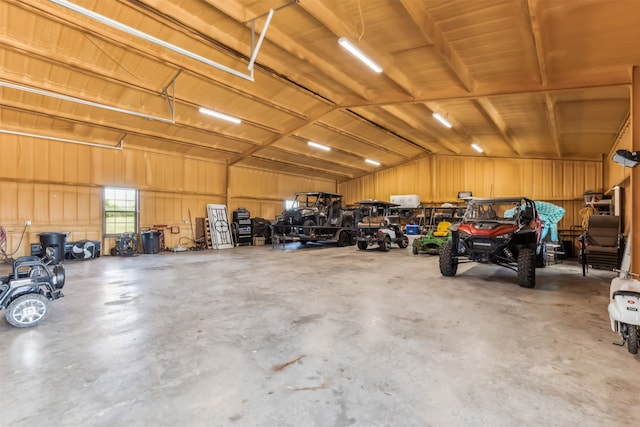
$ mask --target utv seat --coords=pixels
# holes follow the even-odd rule
[[[447,221],[441,221],[438,225],[436,229],[432,234],[435,237],[447,237],[449,234],[449,228],[451,225],[451,223]]]
[[[342,221],[342,211],[338,205],[334,204],[329,209],[327,217],[330,225],[333,226],[340,226]]]
[[[359,228],[378,228],[382,226],[385,226],[389,224],[389,220],[384,216],[367,216],[369,217],[362,218],[358,225]]]

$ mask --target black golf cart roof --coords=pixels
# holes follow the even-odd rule
[[[464,200],[468,203],[483,204],[496,203],[500,204],[501,203],[519,203],[523,200],[526,202],[532,202],[534,201],[525,197],[505,197],[487,198],[471,197]]]
[[[398,204],[379,200],[367,199],[369,200],[364,200],[356,202],[356,204],[363,205],[373,206],[394,207],[401,206]]]
[[[327,192],[297,192],[295,197],[302,196],[309,196],[324,197],[328,197],[337,198],[342,197],[342,194],[333,193]]]

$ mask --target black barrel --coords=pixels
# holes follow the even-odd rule
[[[143,254],[158,254],[160,247],[160,231],[151,230],[149,231],[144,231],[141,233],[143,249]]]
[[[41,244],[44,252],[48,248],[52,248],[54,251],[52,264],[58,264],[62,263],[65,257],[66,233],[54,232],[45,232],[39,234]]]

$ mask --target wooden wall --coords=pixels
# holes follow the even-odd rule
[[[394,194],[419,194],[422,203],[456,202],[457,191],[472,191],[475,196],[501,196],[522,195],[551,202],[564,207],[567,212],[559,228],[567,229],[581,224],[585,191],[607,191],[614,185],[624,185],[630,195],[629,170],[607,160],[603,162],[444,156],[431,156],[337,185],[334,181],[307,178],[244,167],[232,166],[210,160],[128,149],[114,150],[1,134],[0,139],[0,155],[3,161],[0,171],[0,224],[8,230],[8,252],[14,252],[18,247],[25,220],[32,221],[15,256],[30,253],[30,243],[38,243],[38,234],[45,231],[69,232],[69,240],[103,240],[103,254],[114,246],[114,239],[102,239],[102,186],[120,186],[140,189],[140,224],[143,229],[157,225],[172,227],[175,234],[166,233],[166,245],[172,247],[193,237],[192,222],[198,217],[206,217],[206,203],[227,204],[230,212],[240,207],[248,209],[253,217],[274,218],[284,210],[284,200],[293,198],[296,191],[336,191],[344,194],[346,203],[372,198],[387,200]],[[630,132],[621,137],[615,149],[630,147]]]
[[[624,190],[624,199],[623,230],[626,236],[628,235],[631,219],[631,198],[632,192],[631,173],[632,169],[624,167],[614,162],[611,159],[616,150],[623,149],[631,150],[632,145],[631,138],[631,130],[630,126],[626,126],[621,133],[616,143],[605,160],[604,165],[605,172],[604,177],[605,187],[609,193],[614,186],[621,186]]]
[[[285,210],[284,201],[293,199],[296,192],[306,192],[319,191],[336,192],[336,182],[332,180],[325,180],[286,175],[269,171],[244,167],[232,166],[230,170],[228,191],[229,197],[228,204],[230,211],[240,208],[248,209],[252,217],[257,217],[273,219]]]
[[[206,217],[206,204],[213,203],[228,204],[230,212],[237,207],[245,207],[251,211],[251,215],[273,218],[284,209],[284,199],[293,198],[295,191],[336,190],[335,181],[319,180],[238,167],[227,167],[225,163],[157,152],[139,151],[130,149],[116,150],[0,134],[0,158],[4,159],[0,171],[0,223],[8,232],[7,253],[15,252],[14,257],[30,253],[30,243],[38,243],[40,232],[52,231],[69,233],[68,241],[87,239],[102,241],[102,253],[106,255],[115,244],[115,239],[102,239],[102,188],[107,185],[140,189],[140,225],[142,230],[158,225],[172,227],[173,233],[165,232],[166,247],[176,247],[180,242],[187,243],[193,237],[192,224],[196,217]],[[20,243],[25,220],[32,221]]]
[[[447,156],[431,156],[338,185],[338,191],[344,195],[348,204],[358,200],[372,198],[389,201],[391,195],[402,194],[418,194],[422,204],[432,203],[457,202],[457,192],[462,191],[471,191],[476,197],[505,196],[524,196],[562,206],[567,211],[558,229],[570,229],[580,225],[582,221],[581,211],[584,207],[584,191],[595,191],[600,192],[604,190],[602,162],[588,161],[575,161]]]

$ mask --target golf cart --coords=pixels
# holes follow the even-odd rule
[[[356,237],[357,245],[360,250],[365,250],[370,246],[376,245],[382,250],[386,252],[390,250],[392,242],[396,244],[401,248],[407,248],[409,243],[409,239],[403,232],[396,217],[390,215],[390,208],[398,205],[393,203],[376,200],[364,200],[355,203],[361,206],[361,211],[363,216],[357,223]]]
[[[426,253],[432,255],[438,255],[441,247],[446,243],[451,241],[451,232],[449,228],[452,224],[461,220],[462,213],[464,212],[464,207],[453,205],[448,203],[438,207],[424,208],[425,213],[424,216],[427,225],[422,228],[422,234],[413,241],[412,251],[414,255],[421,253]]]

